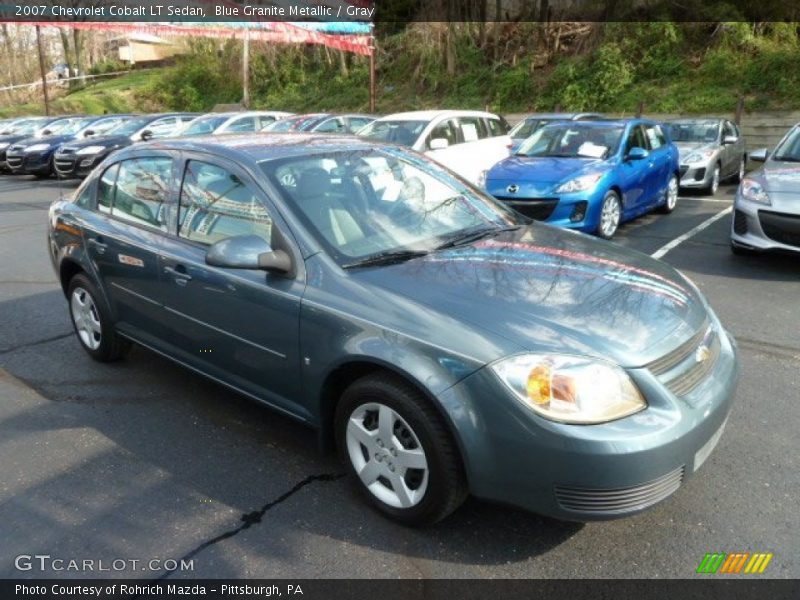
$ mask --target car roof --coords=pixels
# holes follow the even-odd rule
[[[424,120],[429,121],[439,117],[456,116],[497,117],[497,115],[483,111],[469,110],[421,110],[419,111],[411,111],[391,114],[380,118],[377,120]]]
[[[551,119],[572,120],[582,116],[602,116],[598,113],[586,112],[555,112],[553,113],[535,113],[527,115],[523,120],[534,119]]]
[[[281,158],[345,150],[358,150],[384,147],[385,143],[377,143],[367,139],[346,135],[307,133],[272,133],[268,135],[256,133],[247,133],[222,136],[206,135],[184,138],[169,138],[131,146],[126,151],[137,151],[142,148],[207,152],[230,158],[240,158],[254,163]]]

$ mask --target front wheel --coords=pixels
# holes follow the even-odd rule
[[[706,194],[714,196],[718,190],[720,181],[720,168],[719,164],[716,164],[713,169],[711,179],[707,188],[706,189]]]
[[[736,174],[734,178],[734,183],[740,183],[744,178],[746,171],[746,157],[743,156],[740,160],[739,166]]]
[[[660,208],[661,212],[665,213],[669,213],[673,212],[677,205],[679,185],[677,175],[672,174],[668,182],[667,186],[665,202]]]
[[[465,499],[467,491],[461,460],[453,439],[439,414],[425,397],[405,382],[391,375],[381,374],[366,377],[356,381],[344,393],[337,407],[335,422],[337,446],[341,457],[359,488],[373,505],[390,518],[407,525],[423,525],[439,521],[456,509]]]
[[[597,235],[604,239],[612,239],[617,230],[621,220],[621,203],[618,195],[614,190],[609,190],[604,197],[601,208],[600,219],[597,230]]]

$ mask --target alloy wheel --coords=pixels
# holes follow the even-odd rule
[[[678,195],[678,189],[679,187],[677,178],[672,174],[668,183],[666,202],[666,207],[668,211],[672,211],[675,207],[677,203]]]
[[[394,508],[408,508],[418,505],[422,500],[428,487],[429,469],[427,457],[417,435],[405,420],[391,407],[379,403],[367,403],[359,406],[353,411],[348,421],[346,431],[346,443],[348,455],[356,473],[364,485],[377,499]]]
[[[714,169],[710,186],[709,191],[711,195],[715,195],[718,190],[720,179],[720,169],[717,164]]]
[[[604,201],[601,212],[600,229],[601,233],[604,237],[609,238],[613,236],[617,229],[621,218],[621,211],[619,201],[615,195],[609,194]]]
[[[85,346],[92,350],[98,349],[102,341],[102,328],[97,307],[94,300],[88,291],[81,287],[76,287],[73,291],[70,301],[70,305],[71,315],[77,332],[80,339]]]

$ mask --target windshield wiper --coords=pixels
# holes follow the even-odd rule
[[[386,265],[402,262],[427,255],[430,252],[423,250],[392,250],[378,253],[350,263],[343,265],[342,268],[346,269],[371,266]]]
[[[501,232],[516,229],[520,226],[508,226],[510,227],[482,228],[476,231],[474,230],[457,234],[446,240],[434,249],[439,250],[468,244],[490,236],[496,235]]]
[[[772,156],[773,160],[781,162],[800,162],[800,158],[796,157],[788,156]]]

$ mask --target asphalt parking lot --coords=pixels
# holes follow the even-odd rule
[[[392,524],[365,506],[333,457],[318,454],[313,432],[197,376],[148,351],[136,347],[125,361],[106,366],[90,361],[74,338],[64,298],[48,260],[45,243],[47,205],[69,184],[4,175],[0,180],[0,540],[0,577],[95,576],[159,577],[164,573],[131,567],[115,573],[18,571],[14,565],[17,554],[45,554],[65,559],[193,559],[194,570],[171,573],[171,577],[399,577],[564,578],[693,577],[705,552],[771,552],[775,555],[763,577],[800,578],[796,531],[800,465],[796,444],[800,413],[799,258],[782,256],[734,257],[728,247],[729,214],[699,228],[731,205],[734,185],[723,185],[714,199],[694,194],[682,195],[675,213],[647,216],[621,227],[615,242],[651,254],[680,241],[662,257],[695,280],[739,343],[742,374],[734,409],[720,443],[701,471],[668,500],[643,514],[618,521],[586,524],[565,523],[473,500],[437,526],[414,530]]]

